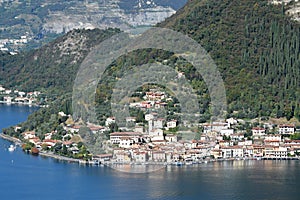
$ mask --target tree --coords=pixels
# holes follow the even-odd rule
[[[294,111],[294,115],[298,120],[299,122],[300,120],[300,107],[298,103],[297,103]]]
[[[117,124],[118,123],[113,123],[109,124],[110,133],[115,132],[117,132],[119,128]]]

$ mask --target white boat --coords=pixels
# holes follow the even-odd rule
[[[99,160],[95,159],[88,161],[88,164],[93,165],[100,165],[100,164]]]
[[[186,159],[185,161],[185,165],[192,165],[193,164],[193,160],[189,158],[190,159]]]
[[[17,148],[13,145],[9,145],[11,146],[7,149],[11,152],[12,152]]]

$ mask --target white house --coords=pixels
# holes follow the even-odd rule
[[[23,138],[27,140],[30,139],[35,138],[36,137],[36,133],[33,131],[29,132],[22,133]]]
[[[18,94],[20,97],[23,97],[27,94],[25,92],[19,91]]]
[[[155,101],[160,100],[165,98],[165,93],[163,92],[157,92],[159,91],[154,92],[150,91],[151,92],[146,92],[145,98],[144,99],[152,101]]]
[[[283,137],[279,134],[272,135],[274,134],[271,135],[271,134],[268,135],[266,135],[264,139],[265,140],[271,140],[280,142],[281,141],[281,137]]]
[[[226,118],[226,122],[230,125],[238,124],[238,121],[236,119],[232,118],[228,118],[227,120]]]
[[[201,157],[205,157],[210,155],[210,147],[203,145],[199,145],[201,146],[197,146],[195,149],[199,152],[197,153],[201,155]]]
[[[170,128],[176,128],[177,124],[177,120],[172,120],[168,122],[167,121],[167,126],[168,130]]]
[[[0,92],[6,91],[5,90],[5,89],[1,84],[0,86]]]
[[[128,137],[124,137],[120,138],[120,140],[119,147],[122,148],[129,148],[133,145],[131,144],[134,144],[134,140],[132,138]]]
[[[166,159],[166,155],[164,151],[153,151],[152,154],[152,160],[155,162],[164,162]]]
[[[231,137],[232,140],[236,140],[239,141],[244,140],[244,134],[232,134]]]
[[[12,97],[8,96],[4,96],[6,97],[3,97],[4,102],[8,103],[12,103]]]
[[[125,138],[129,138],[133,139],[136,142],[138,142],[138,140],[142,135],[141,133],[133,132],[115,132],[110,134],[110,142],[113,144],[120,144],[121,140],[123,140]]]
[[[148,159],[147,152],[133,152],[132,156],[133,154],[133,160],[134,158],[135,162],[142,163],[146,162]]]
[[[253,147],[251,146],[246,146],[244,149],[244,156],[249,157],[253,157]]]
[[[131,158],[130,153],[123,152],[119,152],[115,154],[114,153],[116,161],[119,162],[123,163],[127,163],[131,161]]]
[[[154,118],[154,114],[152,113],[148,114],[145,115],[145,120],[148,121],[155,119]]]
[[[264,140],[264,145],[267,146],[279,146],[280,145],[280,141],[276,140]]]
[[[253,141],[251,140],[246,140],[244,141],[246,146],[249,146],[253,144]]]
[[[222,150],[223,159],[224,158],[229,158],[242,157],[244,156],[244,152],[243,147],[239,146],[232,146],[228,147],[222,147],[221,151]]]
[[[166,141],[171,142],[177,142],[178,140],[177,135],[173,134],[167,134],[165,137]]]
[[[220,132],[220,133],[223,137],[224,135],[228,137],[229,136],[233,135],[234,133],[234,129],[222,129]]]
[[[43,144],[45,144],[49,146],[54,146],[58,141],[57,140],[45,139],[44,141],[43,139]]]
[[[40,143],[41,142],[40,138],[36,137],[32,138],[31,137],[28,141],[31,143],[35,144],[36,145]]]
[[[5,94],[11,94],[12,92],[12,90],[6,89],[5,92]]]
[[[63,128],[67,131],[70,131],[72,133],[78,132],[81,127],[80,125],[75,125],[73,126],[69,127],[65,127]]]
[[[68,149],[68,150],[72,152],[72,154],[78,154],[79,152],[79,148],[77,146],[73,146]]]
[[[286,134],[293,135],[295,132],[295,125],[291,124],[281,124],[283,125],[279,125],[279,134]]]
[[[149,132],[149,136],[150,136],[152,141],[159,140],[164,140],[163,130],[161,129],[153,129]]]
[[[91,125],[87,127],[95,134],[99,132],[104,132],[102,131],[106,128],[104,127],[95,125]]]
[[[258,137],[265,136],[266,132],[265,128],[258,127],[254,127],[253,129],[252,127],[252,134],[254,137]]]
[[[288,153],[288,149],[286,147],[276,146],[266,146],[264,151],[264,155],[265,157],[274,158],[286,158]]]

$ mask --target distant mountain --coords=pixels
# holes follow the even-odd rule
[[[144,9],[155,8],[158,6],[166,7],[170,7],[175,10],[182,8],[187,1],[179,0],[124,0],[119,2],[119,5],[121,9],[125,10],[125,12],[135,12],[141,9]]]
[[[73,0],[69,1],[57,0],[40,0],[36,1],[14,0],[0,0],[0,48],[13,51],[28,46],[28,42],[31,47],[35,47],[55,38],[59,34],[66,33],[73,29],[90,29],[97,28],[104,29],[110,27],[120,28],[122,30],[126,30],[130,28],[136,28],[142,26],[150,26],[162,21],[173,14],[186,3],[186,0],[99,0],[95,1],[87,0]],[[22,36],[24,40],[19,40]],[[14,41],[9,40],[14,38]]]

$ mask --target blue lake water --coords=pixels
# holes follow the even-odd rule
[[[81,165],[62,162],[52,159],[39,156],[33,156],[23,153],[19,147],[14,153],[7,150],[10,142],[0,139],[0,199],[47,199],[51,200],[68,199],[168,199],[216,199],[229,200],[233,199],[250,200],[256,199],[275,200],[300,200],[300,161],[249,161],[219,162],[204,164],[198,166],[170,167],[152,173],[144,174],[134,174],[119,172],[107,167],[86,167]],[[0,105],[0,128],[15,124],[26,119],[27,115],[34,110],[27,107]]]

